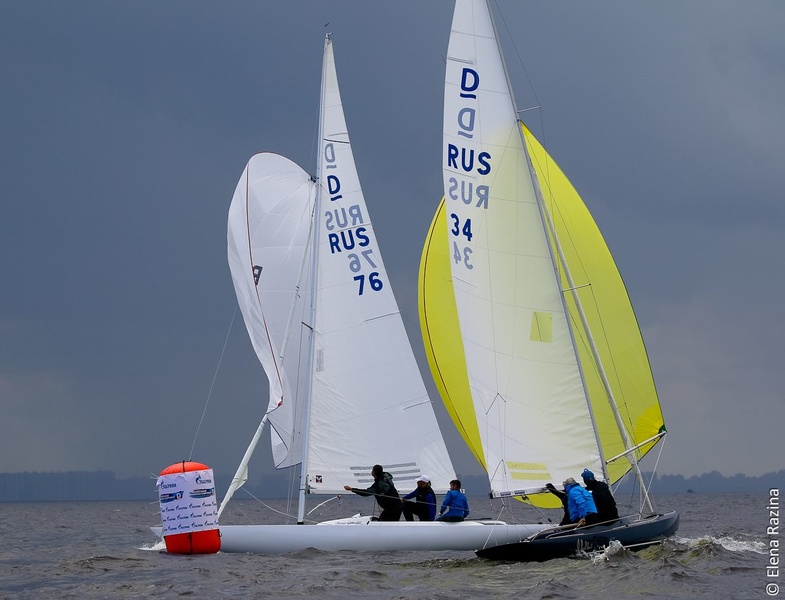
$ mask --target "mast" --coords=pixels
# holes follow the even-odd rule
[[[567,326],[580,375],[582,385],[587,404],[588,412],[596,440],[605,479],[607,480],[608,476],[601,442],[597,432],[597,428],[582,366],[574,333],[567,317]],[[517,131],[529,171],[531,176],[536,199],[546,237],[548,240],[549,226],[549,216],[546,209],[536,172],[533,168],[519,119],[517,123]],[[494,33],[494,37],[503,70],[507,83],[508,92],[514,114],[517,116],[519,113],[499,37],[490,1],[486,0],[486,6]],[[553,267],[553,271],[558,283],[558,273],[556,260],[551,245],[547,244]],[[565,315],[569,315],[568,309],[564,295],[560,294],[561,302]]]
[[[635,472],[641,488],[642,502],[651,514],[653,509],[637,459],[635,452],[637,447],[633,445],[622,419],[610,384],[584,311],[574,282],[559,240],[556,233],[551,214],[548,212],[544,202],[542,202],[543,211],[559,257],[559,261],[567,279],[569,290],[574,301],[593,357],[596,363],[601,380],[618,429],[626,450],[626,454]],[[607,479],[606,461],[603,459],[603,470]],[[537,182],[538,198],[542,196]]]
[[[651,514],[653,509],[631,440],[621,417],[613,392],[592,334],[560,242],[550,213],[545,203],[537,175],[531,164],[529,153],[519,120],[518,132],[534,184],[535,194],[543,221],[543,226],[550,235],[557,252],[559,264],[563,270],[569,286],[569,290],[575,303],[593,357],[596,363],[607,398],[630,462],[635,471],[641,490],[642,502]],[[588,405],[588,409],[601,458],[604,476],[608,480],[607,464],[604,459],[601,441],[599,437],[581,363],[572,325],[568,319],[568,326],[579,367]],[[486,0],[486,5],[494,31],[496,41],[508,86],[510,98],[516,115],[518,111],[503,54],[501,48],[491,7],[490,0]],[[555,269],[557,260],[549,243],[549,250]],[[562,294],[565,314],[568,314],[566,302]]]
[[[308,491],[308,436],[310,425],[310,407],[312,398],[314,365],[316,322],[316,300],[318,269],[319,227],[317,223],[321,202],[322,188],[321,184],[322,144],[324,137],[324,116],[326,71],[328,66],[328,55],[331,50],[331,34],[327,33],[325,39],[322,74],[320,93],[319,128],[318,134],[319,146],[317,161],[317,167],[313,218],[312,237],[312,249],[310,314],[311,332],[310,347],[308,361],[308,374],[304,407],[305,413],[303,421],[303,450],[301,466],[297,524],[303,524],[305,516],[305,498]]]

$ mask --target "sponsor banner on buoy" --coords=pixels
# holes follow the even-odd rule
[[[212,469],[201,469],[184,472],[166,473],[158,477],[157,484],[164,537],[178,534],[218,529],[218,512],[213,474]]]

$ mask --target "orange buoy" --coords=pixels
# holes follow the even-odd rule
[[[156,485],[159,492],[159,501],[163,530],[162,532],[167,552],[179,554],[204,554],[215,553],[220,550],[220,533],[218,527],[218,515],[213,474],[213,470],[203,464],[189,461],[183,461],[169,466],[161,472]]]

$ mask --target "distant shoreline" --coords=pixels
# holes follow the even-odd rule
[[[46,472],[0,473],[0,502],[97,501],[130,500],[143,500],[156,501],[155,480],[149,476],[118,479],[113,471],[69,471],[65,472]],[[767,492],[773,488],[781,488],[785,482],[785,469],[755,477],[739,474],[728,477],[714,471],[697,476],[685,477],[681,475],[655,475],[650,488],[656,494],[693,493],[750,493]],[[248,491],[260,498],[287,498],[290,478],[288,474],[262,475],[246,484]],[[487,481],[483,476],[461,475],[461,480],[469,496],[482,496],[487,492]],[[617,489],[617,493],[629,493],[634,487],[634,480],[628,476]],[[226,488],[218,485],[220,498]],[[644,474],[646,482],[651,479],[651,474]]]

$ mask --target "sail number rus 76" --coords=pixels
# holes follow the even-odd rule
[[[327,241],[331,255],[347,253],[348,265],[358,286],[358,295],[362,295],[368,290],[379,291],[385,286],[379,272],[374,270],[378,268],[373,256],[374,252],[365,222],[361,205],[353,204],[348,207],[341,206],[339,201],[343,198],[340,177],[335,173],[329,173],[326,178],[326,187],[331,203],[338,202],[324,212],[323,226],[327,231]],[[329,170],[338,168],[334,143],[329,141],[324,145],[324,161],[325,169]]]

